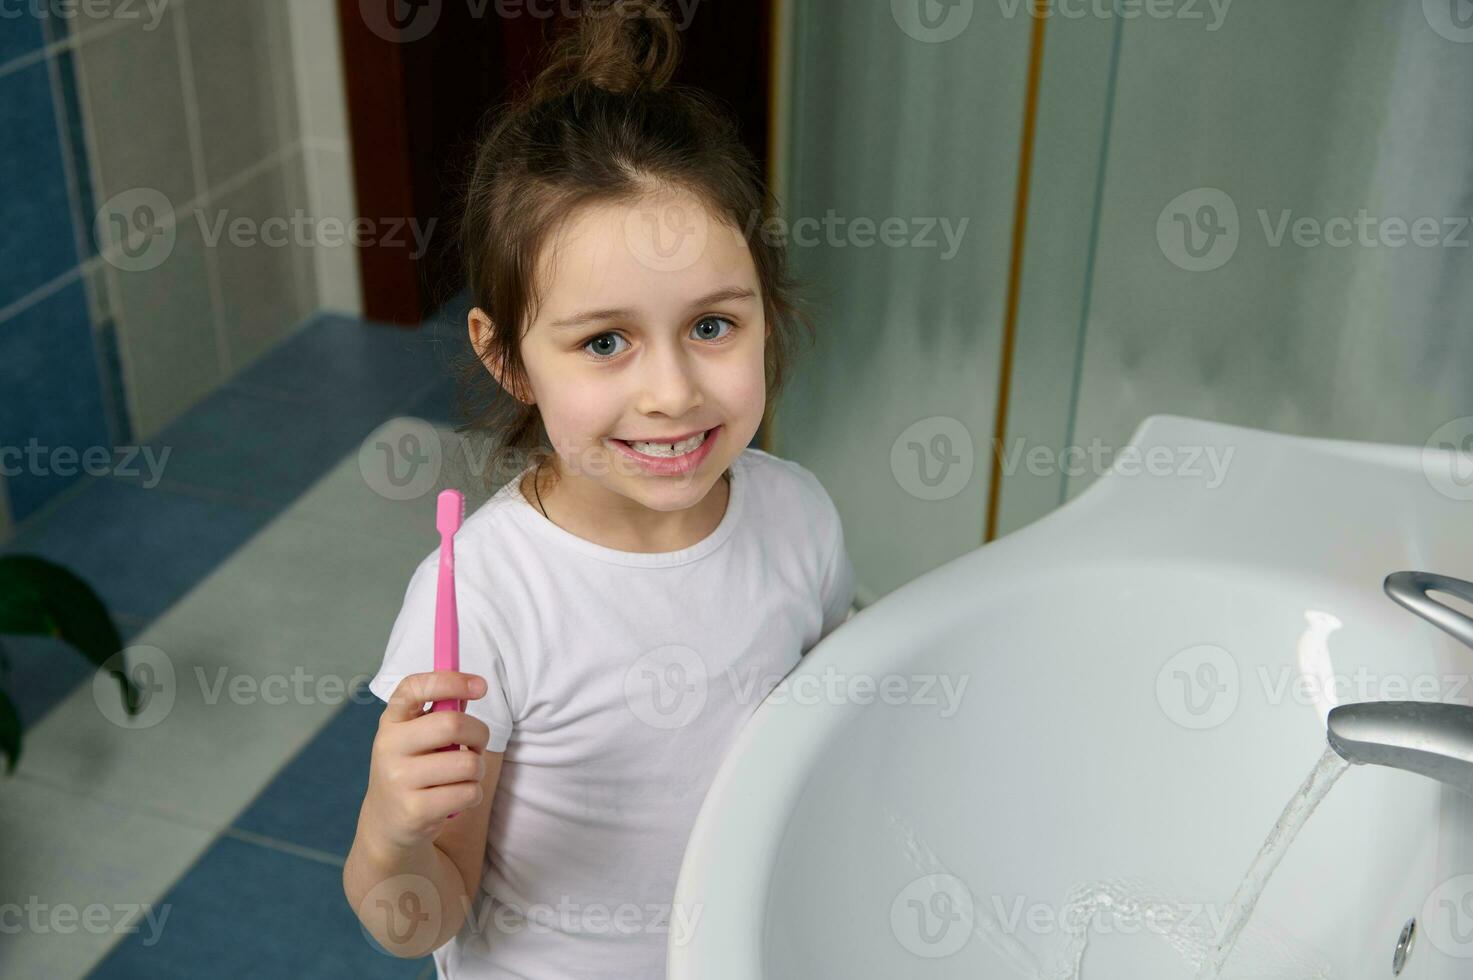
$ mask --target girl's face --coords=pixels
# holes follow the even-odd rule
[[[541,307],[519,344],[532,392],[520,396],[537,404],[558,458],[559,475],[581,499],[621,509],[631,501],[655,511],[678,511],[698,504],[758,431],[765,404],[764,346],[767,329],[756,270],[740,230],[708,214],[696,197],[671,189],[629,205],[589,205],[564,224],[540,257]],[[622,441],[670,442],[706,434],[702,447],[665,463],[648,463]],[[473,340],[486,321],[479,308],[471,312]]]

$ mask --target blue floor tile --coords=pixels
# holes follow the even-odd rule
[[[362,439],[390,415],[381,399],[343,400],[317,407],[228,385],[212,393],[148,443],[160,459],[165,449],[170,453],[161,485],[186,490],[199,490],[242,503],[279,510],[288,505],[340,460],[356,450]]]
[[[321,314],[276,346],[231,381],[229,387],[277,396],[302,403],[353,407],[357,412],[376,411],[381,418],[448,371],[450,344],[434,332],[363,321],[334,314]]]
[[[336,716],[281,771],[276,778],[236,820],[233,827],[346,858],[355,836],[358,813],[367,789],[371,747],[384,704],[362,686],[356,700],[348,699]]]
[[[151,980],[195,980],[202,977],[293,977],[410,980],[421,976],[432,961],[427,957],[414,960],[398,959],[376,949],[342,894],[341,868],[224,836],[215,842],[167,895],[153,904],[156,918],[169,911],[156,936],[145,920],[88,975],[97,980],[144,978]]]
[[[268,509],[250,509],[172,491],[161,485],[146,489],[142,484],[108,477],[87,477],[89,484],[38,523],[23,527],[4,547],[4,553],[33,553],[68,567],[96,591],[110,610],[146,619],[159,615],[215,568],[274,516]]]

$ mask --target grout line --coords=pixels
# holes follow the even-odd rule
[[[279,851],[338,868],[345,866],[345,858],[328,852],[242,829],[231,825],[222,830],[220,834],[220,838],[231,838],[270,849]],[[263,791],[279,777],[273,777],[262,787]]]
[[[202,194],[198,194],[181,205],[174,205],[173,210],[159,219],[158,224],[161,228],[180,225],[183,219],[189,212],[202,210],[211,203],[239,189],[254,180],[266,174],[301,151],[300,143],[294,143],[269,154],[260,160],[225,179]],[[120,246],[115,243],[103,252],[115,252]]]
[[[176,15],[176,43],[181,79],[181,91],[196,195],[195,200],[208,200],[210,191],[204,157],[204,147],[192,58],[190,51],[188,19],[182,8]],[[229,378],[231,365],[225,321],[223,289],[215,249],[205,248],[204,260],[216,346],[216,360],[221,382]]]
[[[68,42],[56,42],[51,44],[44,45],[26,54],[19,56],[0,66],[0,79],[30,67],[57,52],[63,50],[68,46]]]
[[[0,79],[68,49],[75,51],[84,45],[137,25],[141,22],[136,18],[122,18],[110,16],[105,19],[94,21],[93,26],[79,32],[69,25],[65,39],[45,43],[37,48],[0,65]],[[168,7],[181,7],[187,0],[169,0]]]
[[[0,324],[8,320],[50,297],[81,277],[83,270],[79,263],[60,275],[25,295],[0,308]]]

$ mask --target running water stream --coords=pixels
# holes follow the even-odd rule
[[[1229,905],[1221,939],[1216,948],[1197,974],[1197,980],[1216,980],[1274,871],[1292,842],[1311,814],[1350,764],[1328,746],[1316,766],[1286,806],[1239,885]]]
[[[998,917],[981,904],[966,903],[973,933],[1018,976],[1031,980],[1081,980],[1090,930],[1103,915],[1139,925],[1154,916],[1151,925],[1197,973],[1194,980],[1216,980],[1239,939],[1275,869],[1315,808],[1349,764],[1329,747],[1286,806],[1233,895],[1219,930],[1189,919],[1187,912],[1201,904],[1176,896],[1170,896],[1144,881],[1117,879],[1072,888],[1063,911],[1067,940],[1050,963],[1041,963],[1035,952],[1017,939]],[[890,812],[889,829],[898,836],[911,865],[925,873],[953,876],[904,819]],[[1320,967],[1298,964],[1312,971],[1308,975],[1321,976]]]

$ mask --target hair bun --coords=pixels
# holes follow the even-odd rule
[[[657,91],[670,82],[679,58],[679,35],[672,18],[660,0],[607,0],[593,3],[577,18],[577,29],[561,38],[553,47],[548,64],[533,83],[531,95],[533,102],[558,97],[583,84],[620,95],[642,90]]]

